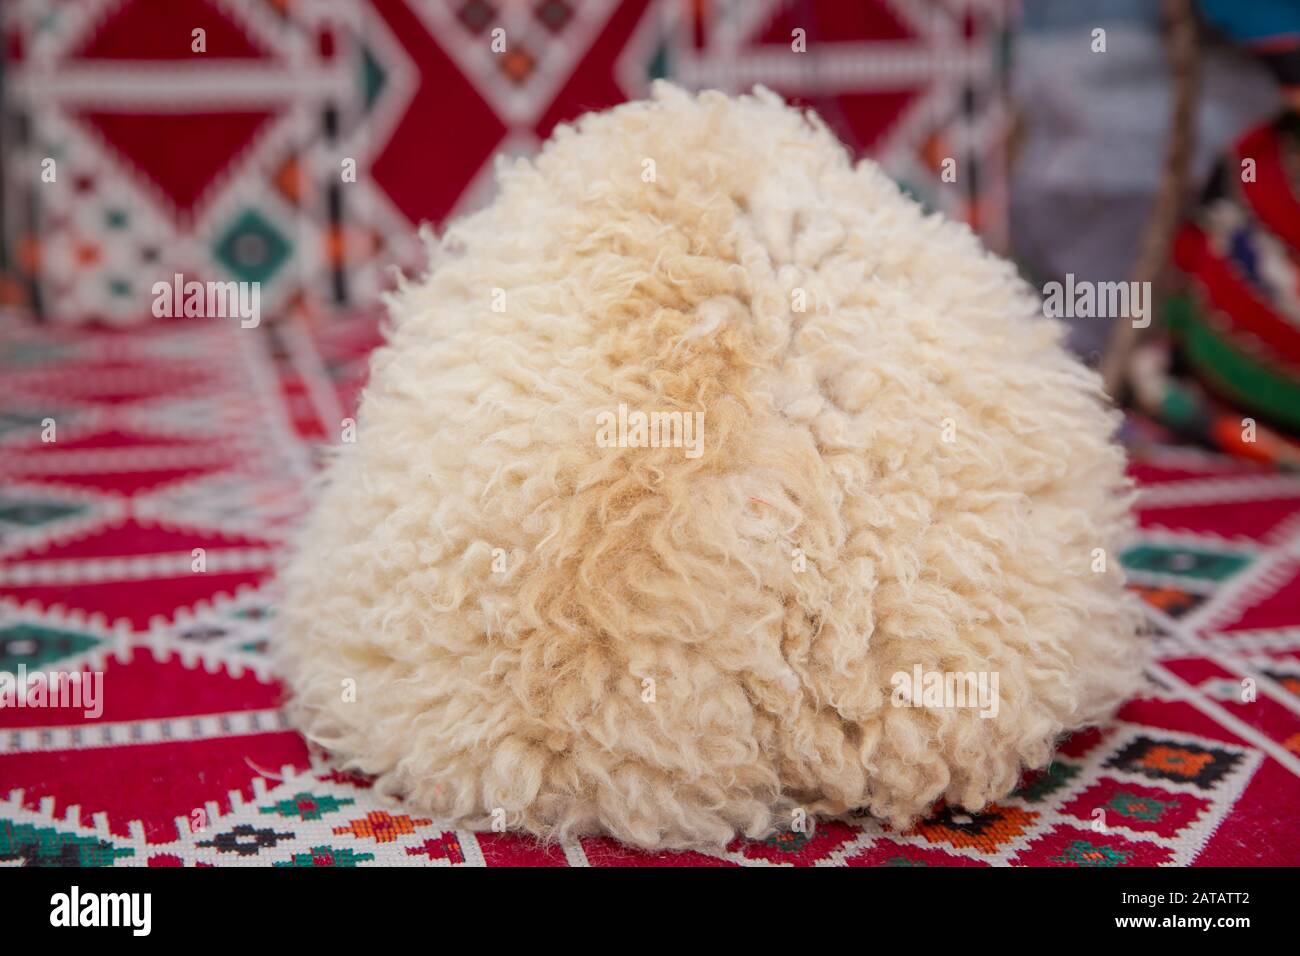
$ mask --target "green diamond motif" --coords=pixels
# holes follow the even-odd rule
[[[129,216],[125,210],[118,208],[111,208],[105,212],[105,221],[107,226],[112,229],[120,229],[126,227],[129,221]]]
[[[1052,858],[1053,862],[1072,864],[1076,866],[1097,867],[1109,867],[1120,866],[1127,862],[1129,854],[1109,847],[1095,845],[1083,840],[1076,840],[1066,847],[1060,855]]]
[[[1250,563],[1250,558],[1239,554],[1223,553],[1196,548],[1147,544],[1141,544],[1124,551],[1120,558],[1125,567],[1132,570],[1181,576],[1196,579],[1220,582],[1242,570]]]
[[[86,511],[86,506],[35,499],[6,498],[0,495],[0,521],[31,528]]]
[[[779,831],[760,841],[761,844],[773,849],[788,853],[799,852],[811,841],[812,837],[806,833],[797,831]]]
[[[381,64],[369,48],[363,46],[361,52],[361,84],[364,107],[367,112],[371,109],[387,84],[387,76]]]
[[[0,670],[14,672],[20,664],[28,668],[35,668],[87,650],[101,642],[97,639],[77,632],[64,631],[31,624],[20,623],[0,629]]]
[[[243,608],[234,612],[233,616],[239,619],[256,621],[268,618],[274,616],[274,608],[265,606],[250,606],[252,607]]]
[[[1040,802],[1064,785],[1079,773],[1079,768],[1070,764],[1057,761],[1049,765],[1044,772],[1028,784],[1016,791],[1014,795],[1032,803]]]
[[[258,808],[261,814],[275,813],[283,817],[295,817],[304,820],[317,820],[322,818],[324,814],[334,812],[356,801],[352,798],[339,798],[329,795],[316,796],[308,792],[301,792],[288,799],[280,801],[270,806]]]
[[[1148,822],[1160,821],[1166,810],[1177,806],[1176,801],[1162,801],[1126,792],[1119,792],[1105,805],[1119,815]]]
[[[65,867],[94,867],[113,866],[117,858],[134,856],[134,849],[116,847],[109,842],[98,838],[60,832],[52,827],[37,827],[29,823],[20,823],[7,819],[0,819],[0,863],[17,861],[26,866]]]
[[[274,867],[355,867],[358,862],[373,860],[375,855],[368,853],[356,853],[349,848],[335,849],[327,845],[312,847],[309,852],[293,854],[289,861],[275,862]]]
[[[216,257],[239,281],[254,282],[267,282],[288,260],[291,249],[290,242],[256,211],[250,209],[241,214],[219,239],[214,250]]]

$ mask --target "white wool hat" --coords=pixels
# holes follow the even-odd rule
[[[1009,264],[984,250],[968,228],[925,213],[870,161],[853,165],[826,127],[764,91],[736,98],[657,85],[653,97],[561,126],[536,160],[502,164],[496,202],[445,232],[426,277],[393,297],[387,344],[375,353],[354,443],[339,448],[288,569],[278,651],[303,732],[419,809],[475,829],[501,823],[553,839],[600,831],[645,848],[714,845],[858,808],[903,827],[944,799],[973,811],[1013,790],[1024,767],[1043,767],[1060,735],[1104,718],[1137,686],[1140,670],[1134,606],[1125,593],[1117,553],[1127,529],[1129,492],[1098,378],[1061,348],[1059,331]]]

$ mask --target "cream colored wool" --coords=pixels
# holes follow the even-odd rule
[[[562,126],[536,160],[502,165],[496,202],[452,226],[437,245],[429,276],[395,296],[387,345],[375,352],[354,444],[341,447],[289,568],[279,650],[298,723],[310,737],[421,811],[480,829],[498,820],[550,839],[600,831],[645,848],[713,845],[790,826],[798,813],[836,815],[858,808],[903,827],[944,799],[973,811],[1011,791],[1023,767],[1043,767],[1061,733],[1101,720],[1137,686],[1135,623],[1116,558],[1127,524],[1128,487],[1097,377],[1068,356],[1030,289],[964,227],[925,213],[869,161],[854,166],[829,131],[767,92],[736,98],[657,85],[653,97]],[[988,720],[971,708],[894,707],[892,676],[914,670],[998,673],[1000,710]],[[704,448],[600,447],[597,416],[628,410],[704,412]]]

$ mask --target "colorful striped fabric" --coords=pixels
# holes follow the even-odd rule
[[[1246,456],[1290,467],[1300,465],[1300,286],[1300,114],[1288,111],[1276,120],[1248,131],[1228,152],[1213,175],[1196,210],[1181,227],[1174,242],[1173,257],[1184,286],[1167,304],[1164,317],[1176,351],[1171,361],[1146,356],[1138,360],[1134,385],[1142,407],[1182,434]]]

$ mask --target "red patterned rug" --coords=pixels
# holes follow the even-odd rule
[[[283,721],[280,688],[265,659],[276,607],[272,562],[304,505],[304,488],[318,450],[335,437],[353,405],[376,334],[373,321],[358,319],[313,329],[294,321],[245,330],[232,321],[180,323],[143,335],[7,329],[0,342],[0,671],[102,673],[97,720],[84,707],[0,708],[0,863],[137,866],[254,865],[296,866],[415,865],[1040,865],[1095,866],[1298,864],[1300,855],[1300,479],[1194,450],[1156,446],[1135,452],[1134,472],[1144,487],[1139,535],[1122,557],[1148,603],[1156,653],[1148,694],[1127,704],[1114,728],[1074,735],[1047,771],[1030,776],[1014,795],[976,816],[947,811],[903,834],[866,819],[731,846],[723,853],[640,854],[601,838],[549,849],[512,834],[471,834],[379,800],[362,780],[331,771]]]

